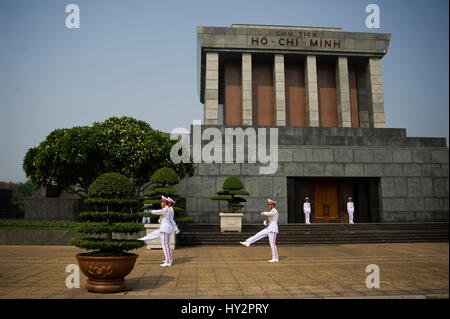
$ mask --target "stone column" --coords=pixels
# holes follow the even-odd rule
[[[369,128],[370,126],[369,120],[368,103],[368,96],[367,91],[368,93],[367,76],[367,70],[362,68],[359,68],[356,73],[358,86],[357,84],[358,113],[359,119],[359,128]]]
[[[250,53],[243,53],[242,56],[242,125],[252,125],[253,110],[252,107],[252,57]]]
[[[337,101],[338,123],[338,127],[351,127],[351,109],[350,102],[349,83],[348,68],[347,57],[338,57],[336,65],[336,89]]]
[[[306,95],[306,105],[307,121],[307,125],[311,127],[319,127],[319,107],[318,96],[317,75],[316,56],[310,55],[306,57],[305,77]]]
[[[274,98],[275,102],[274,113],[274,120],[275,126],[286,126],[286,111],[285,84],[284,61],[284,55],[280,54],[274,54],[274,67],[273,72],[274,82]]]
[[[218,114],[218,95],[219,67],[218,63],[219,61],[218,52],[206,52],[206,63],[205,80],[204,103],[204,124],[217,125],[219,117]]]
[[[367,76],[368,98],[368,105],[369,121],[370,127],[377,128],[386,128],[384,105],[384,98],[382,84],[381,59],[377,58],[368,58]]]

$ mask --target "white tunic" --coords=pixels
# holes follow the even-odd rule
[[[270,217],[269,222],[267,229],[270,231],[268,232],[273,232],[278,233],[278,227],[277,223],[278,219],[278,211],[274,208],[269,212],[262,212],[261,214],[265,216],[269,216]]]
[[[347,205],[347,210],[349,213],[353,213],[354,211],[354,203],[352,202],[348,202]]]
[[[304,213],[311,213],[311,206],[309,202],[305,202],[303,206]]]
[[[169,207],[165,207],[160,210],[150,210],[150,213],[156,215],[160,215],[159,223],[161,224],[160,228],[159,229],[160,231],[166,233],[170,233],[174,230],[172,229],[171,216],[169,208]]]
[[[174,211],[173,207],[169,207],[170,215],[170,223],[172,227],[172,230],[176,232],[178,231],[178,228],[175,222],[174,221]]]

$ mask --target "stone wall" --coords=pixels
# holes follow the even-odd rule
[[[52,198],[31,198],[27,200],[25,207],[25,220],[52,221],[75,221],[80,213],[85,209],[84,203],[82,199],[74,199]]]
[[[280,213],[280,223],[287,223],[287,177],[379,177],[380,215],[380,222],[439,221],[448,221],[448,149],[445,138],[407,138],[405,129],[294,127],[278,127],[279,154],[278,171],[272,175],[259,175],[259,164],[239,163],[228,164],[226,163],[196,164],[195,175],[184,179],[177,187],[180,192],[186,195],[186,212],[195,222],[208,223],[219,223],[219,212],[226,210],[226,203],[214,201],[209,198],[221,189],[224,180],[232,174],[240,177],[250,194],[245,205],[243,223],[261,223],[261,217],[258,213],[266,208],[266,198],[272,198],[278,202],[277,208]],[[215,127],[224,132],[224,126],[202,126],[202,131],[209,127]]]

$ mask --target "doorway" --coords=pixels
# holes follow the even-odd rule
[[[310,216],[312,223],[348,223],[348,216],[346,206],[348,201],[348,197],[352,197],[355,206],[354,221],[362,223],[375,222],[379,222],[379,195],[378,197],[379,178],[311,178],[287,177],[288,199],[288,223],[305,223],[305,217],[303,211],[303,204],[306,196],[310,199],[312,212]]]

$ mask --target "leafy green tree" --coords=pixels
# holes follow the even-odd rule
[[[39,146],[29,149],[24,157],[23,168],[27,176],[34,183],[46,185],[54,183],[71,193],[78,194],[83,198],[87,198],[87,190],[90,184],[99,176],[107,172],[117,172],[131,178],[136,188],[136,199],[146,183],[157,169],[165,166],[173,168],[181,178],[187,174],[192,175],[194,168],[193,163],[184,163],[174,164],[170,159],[170,151],[176,141],[170,139],[170,135],[157,130],[153,130],[148,123],[124,116],[120,118],[112,117],[102,122],[96,122],[91,126],[85,126],[53,130]]]
[[[244,190],[244,186],[242,182],[238,177],[234,176],[229,176],[224,182],[223,186],[223,190],[217,192],[217,194],[210,199],[216,200],[220,200],[228,202],[228,213],[233,213],[239,211],[244,206],[240,203],[246,202],[246,200],[238,195],[250,195],[250,193]]]

